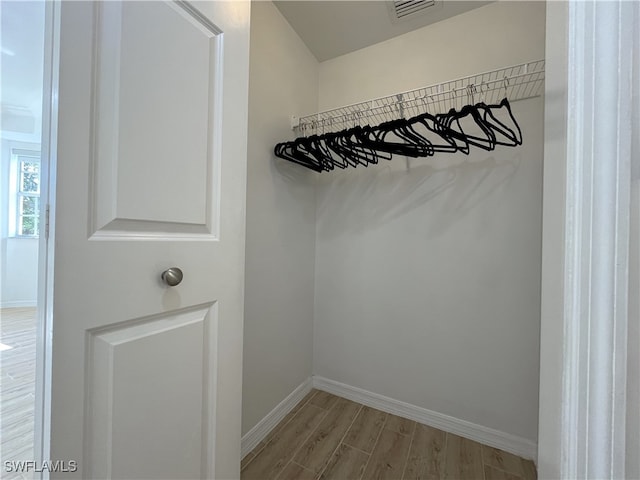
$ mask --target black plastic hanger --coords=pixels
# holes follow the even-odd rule
[[[496,136],[496,144],[507,146],[516,146],[522,144],[522,133],[520,127],[512,113],[510,105],[506,97],[497,105],[487,105],[483,102],[477,104],[477,108],[482,112],[483,119],[489,128],[498,133],[508,141],[502,141]],[[516,130],[514,130],[497,118],[493,112],[496,110],[506,110],[511,121]]]
[[[451,127],[455,122],[460,129],[460,132],[453,130],[455,138],[459,139],[468,144],[490,151],[495,148],[495,136],[491,130],[486,126],[477,110],[471,105],[466,105],[459,111],[452,109],[446,114],[440,114],[436,115],[436,119],[443,127],[451,129]],[[466,132],[459,121],[469,116],[472,118],[475,123],[485,135],[481,137]]]
[[[425,113],[412,118],[407,121],[407,128],[411,130],[414,134],[423,138],[431,144],[431,148],[434,153],[454,153],[466,149],[468,152],[468,143],[459,142],[460,144],[456,143],[455,138],[455,133],[452,129],[439,124],[434,116],[428,113]],[[430,134],[426,138],[425,134]]]
[[[294,146],[294,142],[284,142],[276,145],[274,149],[274,154],[278,157],[293,162],[311,169],[317,172],[321,172],[323,169],[316,159],[311,156],[305,154],[301,154]]]
[[[415,134],[407,128],[407,120],[401,119],[386,122],[374,127],[368,126],[364,127],[356,136],[361,143],[366,146],[375,150],[400,155],[414,157],[419,157],[428,156],[433,154],[433,149],[431,145],[425,138]]]

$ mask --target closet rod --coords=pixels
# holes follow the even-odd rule
[[[292,127],[298,134],[305,135],[309,132],[322,133],[366,122],[374,121],[378,123],[420,113],[426,110],[433,114],[447,112],[452,108],[461,108],[465,103],[482,102],[495,104],[505,97],[511,102],[539,96],[543,93],[544,85],[545,60],[537,60],[460,78],[453,80],[369,100],[301,117],[292,117]]]

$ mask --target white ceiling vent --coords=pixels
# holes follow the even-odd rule
[[[393,22],[403,21],[425,14],[430,9],[436,5],[436,0],[396,0],[394,1],[388,2],[391,16]]]

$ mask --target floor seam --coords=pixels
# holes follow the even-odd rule
[[[351,448],[367,455],[368,455],[372,454],[365,451],[364,450],[354,446],[352,444],[348,443],[345,441],[342,442],[342,443],[347,446]]]
[[[484,455],[483,457],[483,467],[486,466],[504,473],[518,477],[524,479],[524,474],[518,473],[501,468],[491,464],[484,463]]]
[[[481,464],[482,476],[482,480],[486,480],[485,467],[484,453],[484,449],[482,445],[480,445],[480,456]]]
[[[369,464],[378,444],[381,435],[385,428],[388,419],[390,414],[387,413],[385,417],[384,421],[381,427],[375,442],[372,448],[372,451],[363,469],[363,473],[361,477],[359,478],[363,478],[362,477],[367,470]]]
[[[317,426],[305,437],[303,441],[301,441],[300,446],[296,449],[294,451],[289,460],[293,462],[296,455],[301,450],[304,445],[311,437],[320,427],[320,426],[324,420],[328,415],[333,407],[329,410],[325,410],[320,407],[312,405],[324,411],[324,415],[322,417],[319,421]],[[301,465],[303,468],[307,468]]]
[[[405,473],[407,469],[408,465],[408,462],[411,452],[415,437],[417,430],[417,422],[414,422],[414,426],[406,458],[405,459],[404,466],[401,477],[403,480],[405,477]]]
[[[361,403],[359,408],[345,432],[335,448],[317,475],[317,478],[320,478],[324,472],[331,461],[331,460],[342,444],[344,439],[355,422],[356,419],[362,410],[363,406]]]
[[[254,451],[255,449],[248,453],[255,453],[252,459],[248,461],[244,468],[246,468],[258,455],[271,442],[273,438],[272,438],[267,441],[264,441],[270,437],[270,436],[274,436],[294,419],[302,408],[308,404],[317,393],[317,391],[312,395],[301,405],[293,416],[287,421],[283,424],[278,423],[264,438],[261,442],[265,444],[258,451]],[[292,410],[299,406],[297,403]],[[290,413],[290,412],[285,415],[285,417]]]

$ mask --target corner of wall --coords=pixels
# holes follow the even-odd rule
[[[315,228],[315,174],[272,156],[275,143],[293,138],[289,120],[292,114],[305,114],[317,109],[318,62],[272,2],[255,2],[252,6],[250,56],[248,164],[247,179],[247,230],[245,276],[245,308],[243,386],[243,434],[251,431],[295,388],[312,374]]]

